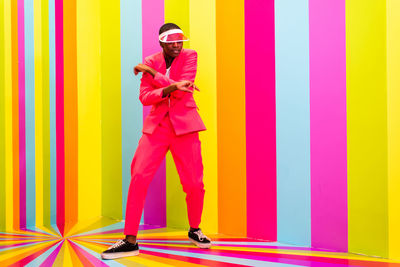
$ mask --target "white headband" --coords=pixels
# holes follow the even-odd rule
[[[166,41],[168,37],[168,35],[177,34],[179,33],[183,35],[183,31],[180,29],[173,29],[166,31],[160,34],[159,37],[159,41],[161,42],[165,42],[167,43],[172,41]],[[181,41],[188,41],[188,39],[184,40]]]
[[[159,35],[159,39],[162,40],[163,38],[164,37],[170,34],[174,34],[179,33],[183,34],[183,31],[180,29],[173,29],[166,31],[162,33]]]

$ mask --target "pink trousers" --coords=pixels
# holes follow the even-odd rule
[[[137,235],[138,230],[148,187],[168,150],[170,150],[174,160],[180,179],[183,189],[186,194],[187,211],[190,227],[196,228],[200,225],[203,206],[204,193],[203,174],[203,167],[201,155],[201,144],[197,132],[176,136],[168,115],[167,114],[162,121],[151,135],[143,133],[131,164],[131,181],[128,193],[125,221],[124,235]]]

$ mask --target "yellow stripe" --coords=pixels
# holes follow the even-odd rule
[[[400,121],[400,52],[400,1],[396,0],[387,0],[387,52],[388,82],[387,86],[388,94],[387,98],[388,100],[388,177],[389,199],[389,258],[400,259],[400,215],[399,211],[400,203]]]
[[[199,111],[208,131],[200,132],[200,138],[202,145],[202,152],[204,169],[205,199],[204,208],[201,227],[208,233],[218,233],[218,184],[217,179],[218,175],[217,160],[217,105],[216,82],[216,43],[215,0],[203,0],[205,1],[190,0],[190,9],[189,13],[190,23],[190,33],[191,43],[190,47],[198,52],[198,70],[196,79],[196,83],[202,91],[194,94],[200,110]]]
[[[169,151],[166,157],[166,193],[167,201],[166,199],[167,211],[167,227],[187,229],[189,225],[187,215],[187,211],[185,199],[185,194],[182,189],[179,176],[176,169],[171,153]],[[165,0],[164,9],[165,23],[170,22],[177,24],[190,39],[189,32],[190,32],[189,19],[189,0]],[[184,42],[184,47],[189,47],[189,42]]]
[[[75,265],[74,265],[72,259],[72,255],[75,254],[75,253],[72,247],[68,244],[68,240],[65,240],[64,243],[65,248],[64,252],[63,263],[64,266],[77,266]]]
[[[5,127],[6,131],[5,134],[6,140],[5,144],[6,156],[6,178],[5,176],[6,184],[6,231],[13,231],[13,163],[13,150],[12,143],[13,145],[12,128],[12,76],[11,71],[12,67],[11,58],[11,53],[5,53],[5,116]],[[4,16],[5,20],[4,23],[5,47],[5,51],[11,51],[11,1],[4,1]]]
[[[36,225],[43,225],[43,104],[42,97],[43,92],[42,87],[43,87],[42,74],[43,69],[42,64],[42,37],[41,0],[34,0],[34,46],[35,68],[35,169],[36,203]]]
[[[100,13],[101,35],[101,117],[102,127],[101,132],[102,142],[101,146],[102,164],[102,215],[117,219],[122,219],[122,211],[126,209],[122,205],[122,174],[121,119],[121,78],[120,25],[120,5],[119,1],[100,0],[101,9]]]
[[[346,5],[346,39],[347,97],[348,161],[348,209],[349,251],[369,255],[374,255],[388,257],[388,219],[387,154],[387,133],[386,56],[386,1],[347,0]]]
[[[100,22],[100,3],[95,0],[89,0],[87,1],[77,1],[77,51],[78,95],[78,200],[78,221],[100,216],[101,214],[101,149],[100,92]]]

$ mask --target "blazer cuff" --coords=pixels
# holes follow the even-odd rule
[[[172,79],[170,79],[164,75],[159,72],[157,72],[154,77],[154,80],[160,84],[165,87],[168,86],[174,82]]]

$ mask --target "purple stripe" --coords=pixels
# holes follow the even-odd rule
[[[40,266],[42,267],[53,266],[54,261],[55,261],[62,246],[63,246],[64,240],[62,240],[62,241],[58,246],[48,257]]]
[[[164,159],[156,173],[154,178],[148,189],[147,196],[144,208],[144,220],[145,224],[158,225],[162,227],[166,226],[166,164]],[[143,58],[144,58],[161,50],[158,40],[158,34],[159,28],[164,22],[164,0],[147,0],[142,2],[142,36]],[[150,107],[143,107],[143,121],[150,111]]]
[[[20,220],[19,224],[22,229],[26,228],[26,153],[25,120],[25,45],[24,22],[24,0],[18,0],[18,64],[19,72],[18,70],[19,96],[19,160],[20,186],[19,190],[20,202]]]
[[[346,57],[345,0],[310,0],[309,7],[310,17],[309,21],[310,29],[309,33],[310,45],[310,114],[311,158],[311,241],[313,247],[321,247],[341,251],[347,251],[348,247],[347,188],[347,147],[346,112]]]

